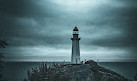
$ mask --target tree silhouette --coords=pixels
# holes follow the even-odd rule
[[[6,41],[5,41],[1,39],[1,34],[0,37],[0,81],[6,81],[3,77],[2,73],[3,67],[3,62],[2,60],[3,56],[3,52],[2,54],[1,50],[3,47],[4,49],[7,44]]]

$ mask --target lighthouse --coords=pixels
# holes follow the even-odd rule
[[[78,37],[79,33],[79,31],[77,27],[74,27],[73,32],[73,37],[71,38],[72,42],[72,49],[71,62],[74,64],[79,64],[80,62],[80,51],[79,40],[82,39]]]

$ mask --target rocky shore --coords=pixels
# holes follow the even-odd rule
[[[33,71],[28,71],[28,78],[23,80],[26,81],[133,81],[131,80],[130,80],[117,73],[112,71],[108,69],[106,69],[100,66],[95,62],[92,60],[90,60],[88,61],[83,64],[53,64],[53,65],[49,67],[48,68],[46,64],[41,66],[41,67],[33,69],[31,70]]]

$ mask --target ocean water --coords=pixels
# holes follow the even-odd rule
[[[21,81],[25,78],[27,78],[27,71],[32,69],[33,68],[40,66],[42,63],[40,62],[6,62],[4,65],[5,69],[4,67],[3,73],[4,77],[9,81]],[[98,64],[101,66],[116,72],[124,76],[125,77],[130,78],[128,79],[133,79],[135,74],[137,74],[137,62],[99,62]],[[51,62],[46,63],[49,65],[53,63]]]

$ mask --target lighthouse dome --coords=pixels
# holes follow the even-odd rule
[[[74,27],[73,31],[78,31],[78,28],[76,27]]]

